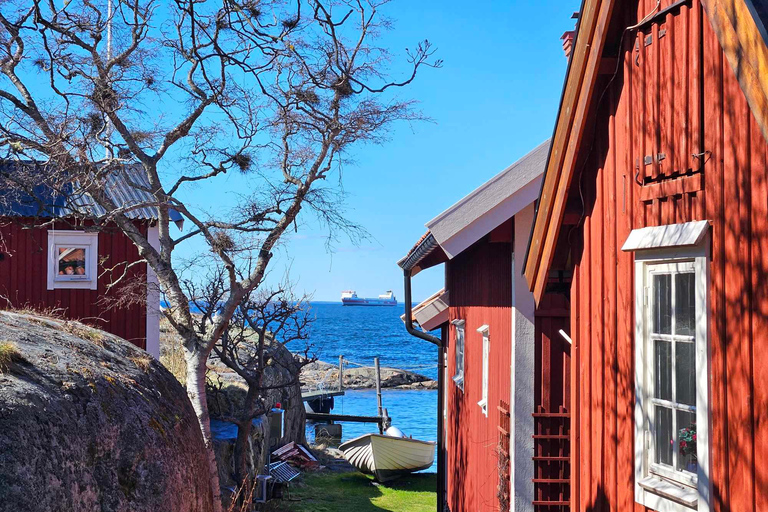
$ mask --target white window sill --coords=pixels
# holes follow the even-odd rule
[[[640,501],[642,505],[661,511],[677,511],[696,510],[698,502],[698,493],[696,489],[674,484],[666,480],[654,476],[650,476],[638,481],[638,485],[644,491]]]

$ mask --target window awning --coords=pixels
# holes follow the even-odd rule
[[[632,230],[622,247],[622,251],[627,252],[654,249],[695,246],[701,242],[706,234],[709,227],[708,221],[704,220],[678,224],[648,227]]]

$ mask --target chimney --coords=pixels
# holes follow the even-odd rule
[[[563,48],[566,58],[566,59],[570,59],[576,34],[576,29],[572,30],[566,31],[561,37]],[[573,12],[572,18],[578,21],[580,12]]]
[[[574,29],[570,31],[566,31],[561,37],[564,52],[567,59],[569,59],[571,55],[576,32]]]

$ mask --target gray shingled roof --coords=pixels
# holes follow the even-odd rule
[[[428,231],[419,239],[406,256],[396,263],[403,269],[410,270],[416,267],[438,248],[447,249],[439,237],[442,236],[447,239],[457,234],[517,193],[543,175],[551,142],[547,140],[464,197],[427,224]],[[440,230],[439,236],[432,229]]]
[[[446,217],[455,213],[460,209],[462,218],[472,219],[476,218],[495,207],[499,203],[519,190],[542,174],[545,168],[550,146],[550,140],[546,140],[521,158],[474,190],[426,224],[429,229]]]

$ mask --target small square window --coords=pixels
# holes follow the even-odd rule
[[[86,267],[87,260],[90,247],[72,247],[56,245],[57,263],[57,274],[55,278],[56,281],[67,281],[90,280]]]
[[[60,231],[50,230],[48,234],[48,289],[97,289],[98,234],[78,231]]]

